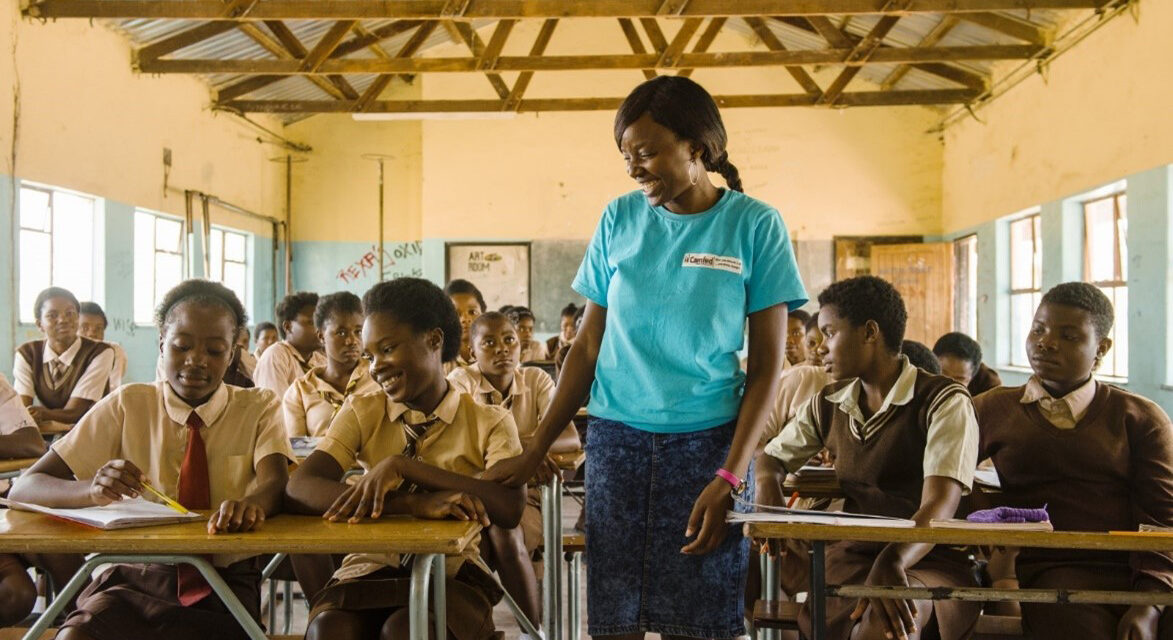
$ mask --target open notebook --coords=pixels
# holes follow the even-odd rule
[[[913,520],[865,514],[849,513],[838,511],[822,511],[791,509],[754,505],[764,510],[755,511],[750,513],[728,512],[727,519],[728,523],[767,522],[816,524],[840,526],[859,526],[901,528],[911,528],[917,526]]]
[[[108,530],[190,522],[204,518],[199,513],[182,514],[167,506],[149,501],[142,498],[127,498],[105,506],[80,508],[53,508],[1,499],[1,503],[13,509],[41,513],[104,530]]]

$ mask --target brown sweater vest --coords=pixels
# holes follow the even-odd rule
[[[1173,527],[1173,425],[1163,410],[1151,401],[1107,384],[1098,383],[1096,394],[1083,419],[1072,430],[1057,429],[1038,410],[1037,403],[1021,404],[1025,387],[1002,388],[988,392],[974,401],[981,434],[979,459],[992,458],[1001,479],[1002,489],[998,504],[1029,507],[1046,506],[1056,531],[1087,531],[1136,530],[1140,524]],[[1112,562],[1131,566],[1134,589],[1173,590],[1173,558],[1170,554],[1104,552],[1069,549],[1023,549],[1018,560],[1020,570],[1034,563],[1061,563]]]
[[[968,386],[968,390],[971,396],[975,397],[985,392],[1002,386],[1002,382],[998,373],[983,363],[980,363],[977,373],[975,373]]]
[[[107,343],[92,340],[79,336],[81,345],[71,364],[64,372],[64,379],[56,389],[52,387],[44,365],[45,339],[23,343],[17,350],[30,364],[36,397],[42,405],[49,409],[58,410],[64,408],[78,382],[95,358],[111,347]],[[109,380],[107,382],[104,394],[109,392]]]

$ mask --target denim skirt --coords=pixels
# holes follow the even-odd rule
[[[588,593],[588,633],[593,636],[648,632],[700,638],[732,638],[744,634],[744,593],[749,547],[738,526],[729,526],[722,544],[705,556],[683,555],[680,550],[691,540],[684,535],[695,500],[722,466],[732,443],[736,422],[697,432],[658,435],[605,419],[591,419],[586,437],[586,482]],[[747,500],[753,498],[751,482]],[[752,465],[746,476],[753,478]]]

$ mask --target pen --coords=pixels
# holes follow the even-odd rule
[[[786,506],[787,508],[791,508],[797,501],[799,497],[799,492],[795,491],[791,496]]]
[[[186,508],[154,487],[148,481],[143,481],[142,486],[161,500],[166,505],[182,514],[191,513]]]

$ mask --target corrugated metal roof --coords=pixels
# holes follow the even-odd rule
[[[169,54],[167,58],[186,59],[271,59],[275,56],[241,30],[232,29]],[[199,25],[202,21],[134,19],[106,21],[108,25],[126,36],[136,48],[159,41]],[[901,18],[882,41],[886,47],[915,47],[944,19],[940,14],[911,14]],[[305,77],[292,76],[257,89],[243,97],[260,100],[320,100],[328,95]],[[1019,40],[978,24],[962,20],[940,41],[939,46],[973,46],[1003,44],[1022,44]],[[796,21],[797,26],[776,20],[768,20],[770,30],[791,50],[813,50],[826,48],[828,43],[812,28],[802,28],[801,21]],[[962,86],[951,80],[915,68],[908,71],[895,88],[909,90],[951,89]],[[285,24],[307,51],[312,49],[333,25],[333,21],[288,20]],[[1085,12],[1034,11],[1007,11],[1002,14],[1055,28]],[[857,76],[856,82],[874,85],[866,88],[873,90],[887,78],[898,65],[866,65]],[[846,32],[857,39],[868,35],[880,17],[873,15],[858,15],[846,20]],[[236,74],[211,74],[202,76],[212,89],[220,89],[248,77]],[[379,42],[383,50],[393,55],[413,36],[413,29]],[[435,29],[420,50],[424,51],[452,43],[446,29]],[[729,19],[725,28],[741,35],[752,42],[757,40],[755,33],[743,19]],[[974,72],[989,75],[995,63],[988,61],[967,61],[953,64]],[[374,74],[346,75],[351,85],[361,93],[376,79]],[[362,20],[360,25],[368,31],[375,31],[392,23],[392,19]],[[351,58],[371,58],[377,55],[371,48],[363,48],[345,56]],[[492,22],[483,20],[472,23],[478,30]],[[844,18],[834,18],[839,26],[844,23]]]

